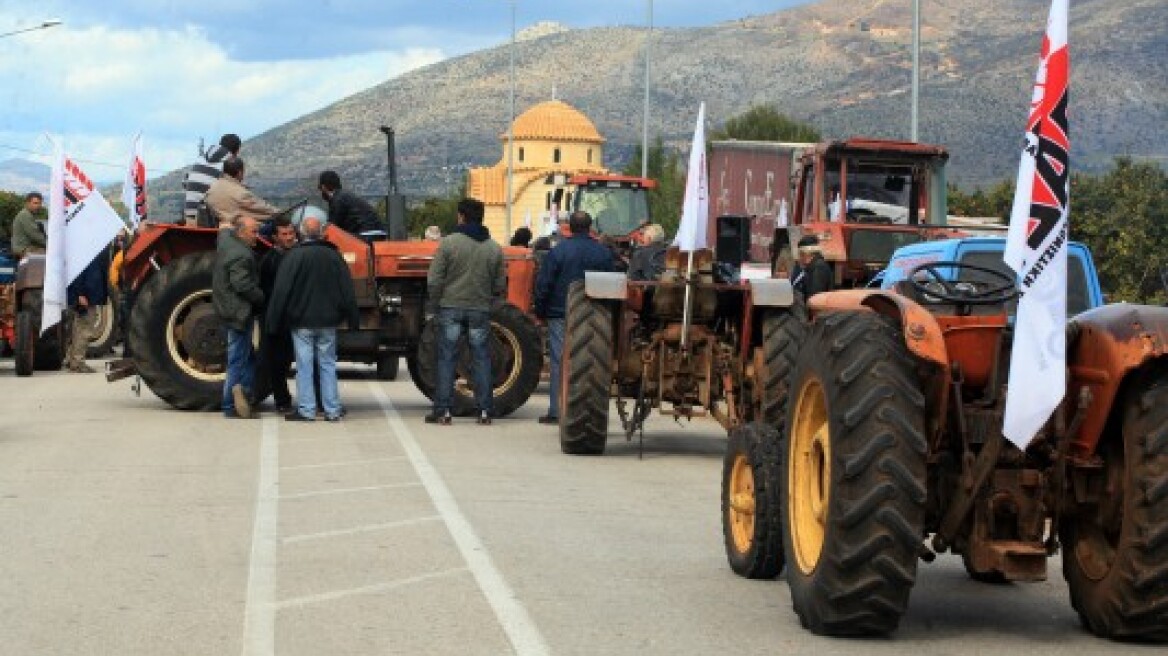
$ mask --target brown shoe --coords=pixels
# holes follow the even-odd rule
[[[250,418],[254,415],[245,391],[241,384],[235,384],[231,390],[236,412],[241,418]]]
[[[492,423],[492,419],[490,415],[486,412],[482,412],[477,418],[477,424],[482,425],[489,425]]]
[[[559,421],[558,417],[553,417],[549,415],[545,415],[538,418],[538,423],[544,425],[558,425]]]

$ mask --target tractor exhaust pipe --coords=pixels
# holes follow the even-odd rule
[[[408,239],[406,223],[406,206],[404,196],[398,192],[396,156],[395,131],[392,127],[382,125],[380,130],[387,138],[388,186],[386,200],[388,231],[387,229],[389,239],[395,241],[404,241]]]

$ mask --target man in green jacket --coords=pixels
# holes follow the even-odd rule
[[[253,323],[265,299],[260,287],[258,264],[253,250],[258,238],[258,222],[252,217],[243,217],[237,221],[233,228],[220,230],[218,235],[216,257],[212,275],[212,299],[215,310],[225,325],[227,334],[227,367],[222,406],[224,415],[229,418],[251,418],[253,414],[249,401],[254,382],[255,366],[252,344]]]
[[[15,257],[19,258],[28,253],[41,253],[45,252],[47,241],[43,223],[45,219],[43,208],[43,198],[40,193],[35,191],[27,194],[25,198],[25,207],[13,218],[11,241],[11,251]]]
[[[501,247],[491,239],[489,231],[483,224],[484,206],[481,201],[467,198],[458,203],[458,224],[452,233],[442,240],[428,273],[428,293],[431,312],[437,312],[439,333],[439,358],[433,412],[425,418],[426,422],[448,425],[452,422],[451,415],[457,342],[465,328],[473,359],[473,383],[478,409],[478,424],[490,424],[493,410],[492,376],[489,347],[490,323],[489,313],[493,305],[503,300],[506,289],[506,271]]]

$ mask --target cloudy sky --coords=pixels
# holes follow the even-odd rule
[[[0,161],[18,156],[34,160],[51,149],[44,133],[62,137],[71,156],[87,162],[85,169],[98,180],[120,180],[131,137],[140,130],[144,134],[146,162],[153,176],[188,164],[195,157],[200,137],[214,142],[222,132],[234,131],[247,138],[402,73],[456,55],[506,42],[511,37],[509,0],[123,0],[0,0],[0,33],[37,25],[47,19],[61,19],[64,25],[0,38]],[[549,19],[577,28],[604,25],[644,25],[647,3],[637,0],[591,0],[582,4],[543,0],[515,0],[518,28]],[[808,0],[722,0],[710,3],[693,0],[654,0],[654,23],[665,27],[702,25],[776,11]]]

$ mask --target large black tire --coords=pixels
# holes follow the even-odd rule
[[[1123,400],[1122,435],[1105,434],[1099,450],[1104,460],[1105,492],[1098,503],[1080,506],[1072,517],[1064,518],[1060,532],[1064,548],[1063,567],[1073,605],[1085,627],[1101,637],[1124,640],[1168,641],[1168,368],[1160,366],[1143,372],[1128,383]]]
[[[114,347],[121,339],[118,316],[119,301],[112,293],[106,304],[96,309],[99,313],[98,328],[86,351],[86,357],[94,359],[102,358],[110,354]]]
[[[144,284],[134,303],[127,340],[138,373],[156,395],[174,407],[183,410],[217,410],[221,408],[226,365],[226,331],[211,302],[211,286],[215,252],[205,252],[185,256],[169,263]],[[265,376],[256,375],[253,396],[261,401],[271,392]]]
[[[398,355],[384,355],[380,357],[376,363],[376,376],[378,380],[389,381],[393,381],[397,378],[400,368],[400,359]]]
[[[492,328],[491,345],[494,414],[500,417],[509,415],[524,405],[538,385],[543,365],[543,355],[538,327],[533,320],[513,305],[507,304],[492,309],[490,316]],[[433,401],[437,377],[437,320],[433,319],[426,323],[416,353],[407,359],[407,366],[415,387]],[[464,334],[458,346],[455,390],[452,401],[452,413],[458,416],[472,416],[477,409],[471,384],[471,354]]]
[[[613,328],[611,310],[602,302],[590,299],[585,294],[583,280],[571,283],[568,291],[565,324],[565,333],[562,353],[559,408],[560,418],[559,428],[562,453],[574,455],[599,455],[604,452],[607,439],[611,384],[612,380]]]
[[[894,630],[905,610],[915,578],[925,519],[927,446],[924,429],[924,399],[903,337],[896,323],[873,313],[842,312],[826,314],[813,324],[794,373],[788,419],[787,447],[783,449],[781,494],[787,576],[794,608],[804,626],[816,634],[839,636],[881,634]]]
[[[15,372],[17,376],[26,377],[32,375],[35,369],[35,355],[37,324],[39,323],[31,310],[22,310],[17,313],[16,319],[14,353]]]
[[[806,338],[808,328],[805,304],[799,299],[790,308],[766,310],[761,322],[761,361],[758,365],[756,375],[760,387],[755,390],[758,411],[758,420],[775,428],[779,435],[783,435],[790,389],[791,376],[794,370],[796,357]]]
[[[27,359],[31,356],[32,366],[28,373],[18,375],[31,375],[32,370],[47,371],[60,370],[63,362],[66,336],[64,315],[57,324],[41,334],[41,320],[43,309],[43,292],[39,289],[28,289],[21,293],[20,311],[18,315],[18,345],[16,349],[22,359]],[[19,336],[21,319],[19,315],[24,315],[25,337]]]
[[[784,562],[780,509],[779,479],[780,435],[774,428],[760,422],[754,422],[730,431],[722,478],[722,522],[726,555],[732,570],[741,576],[752,579],[773,579],[781,572]]]

